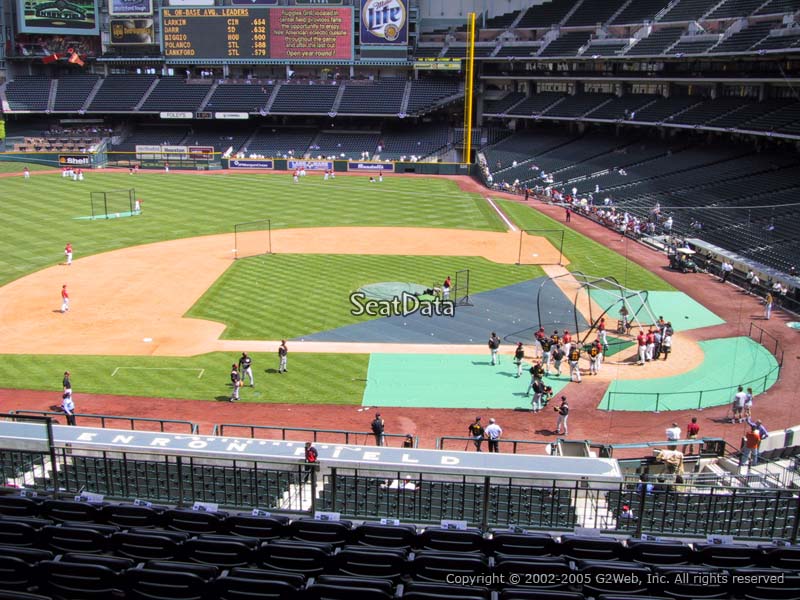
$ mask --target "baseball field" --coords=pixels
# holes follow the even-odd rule
[[[439,389],[430,389],[431,403],[409,402],[409,406],[465,408],[478,405],[457,402],[461,389],[484,384],[470,380],[469,369],[484,355],[485,339],[500,318],[491,313],[480,336],[455,343],[450,332],[431,331],[425,344],[407,333],[416,326],[424,336],[428,322],[351,315],[350,294],[366,285],[397,281],[432,287],[456,272],[469,271],[471,297],[510,298],[517,303],[513,320],[521,330],[536,324],[535,297],[513,295],[530,283],[551,275],[556,261],[552,257],[563,231],[563,263],[567,271],[615,278],[628,289],[679,295],[672,285],[610,244],[599,243],[531,206],[498,197],[492,202],[468,179],[390,176],[376,184],[361,176],[341,176],[328,182],[313,174],[294,184],[289,174],[157,172],[88,172],[83,183],[65,179],[58,172],[35,170],[28,181],[20,177],[21,166],[3,164],[0,193],[5,225],[0,244],[0,305],[3,348],[0,358],[0,389],[58,391],[64,370],[71,370],[78,404],[82,394],[219,402],[230,396],[228,372],[243,350],[253,355],[257,386],[243,389],[240,405],[366,405],[389,389],[414,389],[415,372],[401,372],[407,356],[430,355],[432,361],[463,354]],[[90,192],[129,189],[142,201],[142,215],[91,221]],[[272,251],[234,260],[234,224],[270,220]],[[703,364],[703,351],[693,341],[685,359],[650,377],[677,375]],[[509,395],[504,408],[527,404],[517,389],[511,372],[497,393]],[[277,343],[289,339],[289,375],[277,375]],[[518,263],[521,228],[535,258]],[[61,285],[70,286],[71,311],[59,313]],[[396,364],[380,371],[376,356],[396,355]],[[63,248],[68,241],[74,246],[74,265],[65,266]],[[603,380],[627,378],[616,371],[607,373]]]

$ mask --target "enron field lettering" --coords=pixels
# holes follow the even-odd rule
[[[353,55],[353,7],[322,7],[313,8],[276,7],[272,8],[165,8],[161,10],[163,51],[166,58],[217,59],[241,59],[245,60],[268,59],[326,59],[349,60]]]

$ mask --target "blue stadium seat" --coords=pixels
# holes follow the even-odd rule
[[[155,530],[151,531],[134,531],[117,533],[112,535],[110,541],[110,546],[114,553],[119,556],[131,558],[135,560],[168,560],[178,558],[182,552],[182,545],[187,538],[189,534],[174,536],[162,530]]]
[[[216,600],[244,600],[248,599],[257,600],[291,600],[300,596],[300,589],[282,580],[258,579],[250,579],[228,575],[223,575],[214,581],[213,588],[213,593]]]
[[[105,527],[87,523],[78,525],[56,525],[44,527],[41,533],[40,545],[58,553],[74,552],[83,553],[102,553],[108,549],[110,537],[114,531],[110,531]]]
[[[596,596],[603,593],[639,595],[647,593],[649,586],[648,576],[651,572],[648,567],[636,563],[617,561],[598,561],[589,560],[577,562],[577,572],[586,578],[583,582],[583,590],[585,594]]]
[[[236,536],[253,537],[263,541],[277,539],[285,535],[288,518],[282,517],[264,517],[239,514],[237,515],[230,515],[225,521],[224,525],[226,533]]]
[[[693,562],[704,565],[725,568],[737,568],[752,567],[757,565],[762,554],[759,548],[742,544],[694,544],[695,553]]]
[[[540,556],[551,555],[558,552],[558,547],[556,542],[549,534],[543,533],[525,533],[503,532],[499,531],[494,533],[491,539],[487,544],[487,548],[491,553],[513,555]]]
[[[692,548],[686,544],[676,541],[647,541],[632,539],[628,539],[627,545],[628,550],[625,559],[648,565],[675,565],[690,564],[693,553]]]
[[[321,574],[325,569],[328,557],[333,553],[333,547],[328,544],[312,544],[295,541],[275,541],[262,545],[257,554],[256,561],[261,568],[294,573],[299,573],[307,577],[315,576]]]
[[[129,504],[121,504],[119,505],[109,505],[103,506],[100,512],[100,521],[106,523],[118,526],[124,528],[149,527],[159,527],[163,525],[164,521],[164,511],[154,508]]]
[[[214,565],[224,568],[247,566],[253,562],[254,553],[258,544],[258,540],[253,539],[248,543],[245,538],[234,539],[217,536],[202,536],[185,541],[182,548],[183,556],[189,561],[207,565]]]
[[[223,513],[214,513],[182,509],[170,509],[165,512],[166,527],[171,530],[183,532],[195,535],[220,533],[224,533],[224,520],[227,515]]]
[[[615,539],[598,537],[586,537],[569,534],[561,535],[561,540],[558,547],[559,553],[573,559],[596,560],[617,560],[623,557],[624,547],[620,541]]]
[[[439,583],[421,582],[413,581],[405,585],[402,597],[405,600],[490,600],[492,595],[489,589],[485,587],[471,586],[462,586]]]
[[[511,575],[519,575],[523,578],[518,584],[537,589],[566,590],[570,587],[570,576],[575,573],[566,557],[542,557],[496,554],[494,558],[495,562],[494,573],[502,576],[504,581],[511,581]],[[532,576],[526,578],[526,574]]]
[[[377,523],[364,523],[353,530],[353,542],[366,546],[371,546],[389,548],[399,548],[408,549],[416,544],[417,536],[416,528],[412,525],[408,524],[394,525],[384,525]]]
[[[486,541],[480,531],[476,530],[457,530],[445,529],[437,527],[429,527],[422,532],[419,537],[420,548],[443,551],[472,553],[483,552],[486,546]]]
[[[101,522],[99,517],[102,505],[93,504],[86,502],[80,502],[69,500],[48,500],[43,503],[41,512],[42,516],[57,522]]]
[[[412,576],[415,580],[422,581],[446,583],[452,575],[467,576],[489,573],[489,563],[485,556],[478,554],[471,554],[456,552],[447,552],[427,549],[416,552],[410,565]]]
[[[404,574],[406,570],[406,553],[403,549],[370,548],[359,546],[350,546],[344,548],[329,559],[327,567],[328,573],[352,577],[364,577],[377,578],[397,582]]]
[[[206,600],[211,590],[206,580],[192,573],[176,571],[167,571],[151,569],[131,569],[125,573],[125,597],[129,600]]]
[[[39,514],[41,506],[41,502],[37,501],[32,498],[12,495],[4,495],[0,497],[0,515],[23,517],[34,517]]]
[[[37,570],[40,577],[39,584],[40,591],[63,600],[107,600],[114,597],[122,585],[117,573],[104,566],[62,561],[44,561],[38,565]]]
[[[344,545],[350,540],[352,529],[352,524],[348,521],[325,521],[310,519],[298,519],[289,524],[287,533],[294,540],[309,542],[330,544],[334,547],[339,547]]]

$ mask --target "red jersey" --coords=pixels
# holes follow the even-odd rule
[[[639,346],[644,346],[646,343],[646,339],[644,334],[640,333],[637,337],[637,342]]]
[[[565,332],[562,339],[563,343],[571,343],[571,334],[570,334],[567,332]]]
[[[606,329],[605,322],[604,320],[601,320],[598,326],[598,330],[600,331],[604,331]]]
[[[61,293],[62,299],[67,299],[69,296],[66,287],[62,287],[62,289]]]
[[[71,244],[68,243],[65,248],[65,252],[70,253],[72,253],[72,248]]]
[[[692,435],[696,435],[698,434],[700,430],[700,426],[698,424],[690,422],[687,426],[687,435],[691,436]]]
[[[655,334],[651,332],[647,332],[649,333],[646,336],[646,343],[649,344],[654,344],[655,342]]]

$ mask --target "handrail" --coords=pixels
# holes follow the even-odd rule
[[[323,434],[344,435],[344,444],[360,445],[368,445],[368,441],[374,440],[375,433],[371,432],[325,429],[259,425],[222,423],[213,425],[211,436],[222,436],[226,435],[226,429],[242,429],[249,430],[249,437],[255,439],[257,431],[281,431],[281,440],[287,440],[287,432],[310,434],[314,442],[319,442],[318,435]],[[406,440],[406,434],[384,433],[382,437],[392,439],[396,438]],[[417,448],[419,440],[417,436],[413,436],[413,448]],[[363,441],[359,444],[359,439],[363,435]],[[227,433],[230,436],[235,434]]]
[[[545,446],[552,445],[552,442],[543,441],[527,440],[498,439],[500,445],[506,445],[511,444],[512,448],[511,453],[515,454],[518,453],[518,447],[527,445],[540,446]],[[470,446],[470,443],[475,441],[475,437],[465,436],[467,437],[455,436],[443,436],[436,439],[434,448],[438,450],[445,450],[445,442],[450,441],[467,442],[465,445],[464,451],[468,450]]]
[[[131,430],[136,430],[136,422],[149,423],[159,423],[159,431],[166,432],[165,424],[180,425],[186,425],[189,429],[189,433],[196,434],[199,432],[199,426],[192,422],[183,420],[161,419],[138,417],[125,416],[105,415],[85,413],[74,413],[75,418],[90,419],[99,419],[101,423],[101,428],[106,428],[106,423],[110,421],[127,421]],[[64,416],[63,412],[53,411],[16,410],[18,411],[9,411],[9,414],[21,416]]]

